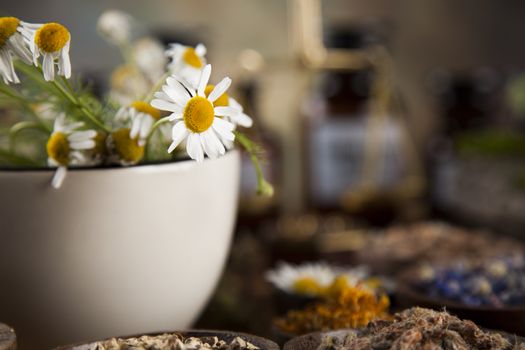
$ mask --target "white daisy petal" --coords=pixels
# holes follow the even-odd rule
[[[45,53],[44,56],[42,67],[44,75],[45,80],[48,81],[53,81],[54,79],[54,61],[53,57],[51,53]]]
[[[72,149],[81,150],[86,150],[91,149],[95,147],[95,141],[93,140],[88,140],[84,141],[76,142],[72,142],[71,141],[70,146]]]
[[[192,141],[196,158],[193,158],[198,162],[202,162],[204,159],[204,153],[201,142],[201,135],[194,132]]]
[[[190,93],[187,90],[182,84],[180,81],[172,77],[168,77],[166,82],[168,86],[176,90],[178,93],[186,98],[187,98],[191,97]]]
[[[180,84],[188,91],[191,97],[194,97],[195,95],[195,90],[191,85],[189,82],[184,79],[177,79]]]
[[[139,137],[142,139],[146,138],[150,131],[153,123],[153,119],[151,116],[147,115],[142,118],[141,126],[140,124],[140,130]]]
[[[179,122],[173,126],[172,131],[172,142],[168,149],[168,153],[171,153],[188,135],[188,132],[185,126],[183,121]]]
[[[167,100],[171,100],[170,97],[164,92],[162,91],[158,91],[154,93],[154,97],[158,99]]]
[[[197,95],[205,97],[205,96],[204,92],[207,85],[208,84],[211,73],[211,65],[207,64],[202,71],[201,74],[198,86]]]
[[[32,60],[30,51],[29,51],[24,42],[23,36],[19,33],[15,33],[9,38],[8,42],[12,51],[16,54],[16,56],[21,58],[26,64],[32,64]]]
[[[186,148],[187,152],[191,159],[196,159],[197,157],[196,153],[197,153],[196,149],[195,148],[195,142],[193,141],[194,133],[189,133],[189,134],[186,141]]]
[[[235,128],[233,124],[220,118],[215,117],[213,123],[213,125],[228,131],[233,131]]]
[[[235,139],[235,134],[233,134],[233,132],[221,129],[219,129],[214,126],[213,128],[217,133],[220,137],[220,138],[224,140],[233,142]]]
[[[211,145],[217,149],[219,154],[222,155],[224,155],[226,150],[224,146],[218,137],[213,129],[211,130],[209,130],[209,132],[207,136],[208,140],[211,144]]]
[[[70,61],[69,52],[70,43],[69,41],[61,51],[60,53],[59,64],[59,71],[61,75],[68,79],[71,77],[71,65]]]
[[[55,172],[51,184],[53,188],[58,189],[61,187],[66,177],[67,173],[67,167],[63,166],[59,166]]]
[[[206,55],[207,51],[206,46],[201,43],[199,43],[195,48],[195,53],[200,57]]]
[[[218,106],[220,107],[215,107],[214,110],[216,116],[221,116],[232,117],[236,116],[240,113],[239,110],[236,109],[232,107],[226,106]]]
[[[215,102],[223,93],[227,91],[227,90],[231,84],[232,81],[229,77],[225,77],[222,81],[217,84],[213,90],[209,95],[208,98],[211,102]]]
[[[169,97],[169,98],[177,104],[181,106],[184,106],[190,98],[188,94],[183,94],[181,93],[176,89],[170,86],[166,85],[165,84],[162,88],[162,89]]]
[[[230,97],[229,96],[228,102],[229,106],[234,108],[240,111],[241,113],[243,110],[243,108],[241,104],[237,102],[234,98]]]
[[[233,122],[246,128],[252,127],[253,123],[253,119],[244,113],[240,113],[235,116],[230,116]]]
[[[180,119],[182,119],[183,115],[182,111],[181,113],[176,113],[174,112],[168,116],[168,120],[170,121],[174,121]]]
[[[97,136],[97,132],[94,130],[87,130],[83,131],[77,131],[72,133],[67,137],[69,142],[77,142],[92,139]]]
[[[142,113],[138,113],[140,114],[135,115],[132,120],[132,123],[129,136],[131,139],[135,139],[138,136],[140,129],[141,122],[143,118],[143,114]]]
[[[160,110],[168,111],[172,112],[179,113],[181,109],[181,106],[161,99],[153,99],[150,104],[154,107]]]
[[[213,134],[213,130],[209,129],[202,133],[201,134],[201,143],[203,148],[205,152],[208,156],[210,158],[217,158],[219,154],[218,150],[216,146],[210,138],[209,134]]]

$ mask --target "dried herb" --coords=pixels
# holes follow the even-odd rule
[[[514,344],[498,333],[485,332],[478,327],[472,321],[462,320],[445,312],[441,312],[420,308],[411,308],[395,315],[393,320],[386,320],[372,321],[365,329],[355,332],[351,332],[342,340],[327,336],[317,350],[342,350],[346,349],[359,350],[395,350],[423,349],[466,350],[470,349],[487,350],[525,350],[525,344],[521,343]]]
[[[378,318],[388,318],[389,298],[385,295],[378,296],[370,290],[359,286],[355,287],[347,286],[346,287],[335,289],[326,299],[309,305],[304,310],[291,310],[282,318],[276,320],[275,325],[284,332],[298,335],[316,331],[321,331],[344,328],[357,328],[366,326],[371,321]]]
[[[191,337],[185,338],[181,335],[176,333],[168,334],[169,333],[156,336],[144,336],[137,338],[129,338],[125,339],[119,338],[113,338],[109,340],[93,344],[88,350],[216,350],[255,350],[259,348],[239,337],[228,343],[215,337],[202,337],[204,338]]]

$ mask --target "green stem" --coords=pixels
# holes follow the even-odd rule
[[[14,125],[10,128],[9,135],[9,141],[10,149],[13,150],[15,149],[15,140],[18,134],[23,131],[26,130],[39,130],[44,132],[49,135],[49,130],[44,126],[42,124],[35,122],[27,121],[23,121]]]
[[[248,154],[256,172],[258,185],[256,194],[269,197],[273,196],[274,192],[274,188],[270,183],[265,180],[261,165],[258,156],[258,146],[245,135],[238,131],[234,131],[235,136],[235,140],[243,147]]]
[[[23,156],[17,155],[10,151],[5,151],[7,150],[0,149],[0,159],[4,159],[8,161],[11,165],[20,166],[40,166],[41,164]]]
[[[0,93],[1,93],[14,100],[29,114],[31,115],[35,122],[39,124],[39,128],[42,128],[49,132],[52,131],[47,124],[43,122],[40,118],[35,112],[32,107],[29,100],[24,96],[20,94],[17,90],[8,87],[8,86],[0,84]]]
[[[64,83],[65,87],[57,81],[55,80],[48,82],[43,81],[43,72],[41,66],[30,66],[17,62],[16,67],[23,71],[27,76],[39,84],[45,86],[49,83],[53,86],[58,93],[71,103],[93,124],[99,128],[110,133],[110,129],[99,120],[89,108],[84,105],[77,97],[75,92],[69,83],[65,78],[61,78]]]
[[[75,92],[69,82],[65,78],[61,78],[66,88],[56,80],[50,82],[59,90],[61,94],[80,110],[88,120],[99,128],[109,133],[111,130],[98,119],[91,110],[88,109],[77,97]]]

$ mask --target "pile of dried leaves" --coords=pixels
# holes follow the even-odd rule
[[[373,321],[363,330],[355,332],[349,332],[344,340],[339,340],[327,336],[317,350],[342,350],[346,349],[359,350],[403,350],[420,349],[437,350],[441,349],[448,350],[467,350],[471,349],[488,350],[525,350],[525,343],[511,342],[500,334],[483,331],[471,321],[462,320],[445,312],[439,312],[422,308],[411,308],[395,315],[393,320],[388,321],[382,320]]]
[[[125,339],[119,338],[113,338],[106,341],[95,343],[88,348],[88,350],[255,350],[259,348],[239,337],[228,343],[215,337],[204,337],[200,338],[192,337],[185,338],[181,335],[176,333],[157,335],[159,336],[144,336],[137,338],[129,338]]]

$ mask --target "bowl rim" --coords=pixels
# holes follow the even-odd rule
[[[169,334],[177,333],[182,335],[189,334],[195,334],[196,337],[216,336],[220,338],[220,335],[227,335],[238,336],[252,343],[253,340],[267,345],[266,349],[261,350],[280,350],[280,347],[273,340],[248,333],[223,330],[199,329],[189,329],[187,330],[176,330],[156,332],[149,332],[142,334],[138,334],[123,336],[111,337],[100,340],[95,340],[79,343],[59,346],[54,348],[53,350],[77,350],[77,347],[87,346],[97,342],[108,340],[112,338],[121,338],[125,339],[130,338],[135,338],[143,336],[156,336],[168,333]],[[199,336],[196,334],[203,334]]]
[[[67,168],[68,172],[75,172],[79,173],[84,172],[90,172],[121,171],[137,171],[158,169],[162,167],[173,166],[180,166],[182,167],[197,163],[196,161],[186,156],[187,157],[169,160],[144,163],[128,166],[117,165],[115,164],[99,166],[92,166],[70,167]],[[5,167],[0,166],[0,174],[5,173],[54,173],[58,167]],[[202,163],[207,163],[220,160],[225,157],[240,153],[239,149],[233,149],[228,151],[222,156],[214,159],[207,157],[205,157]]]

